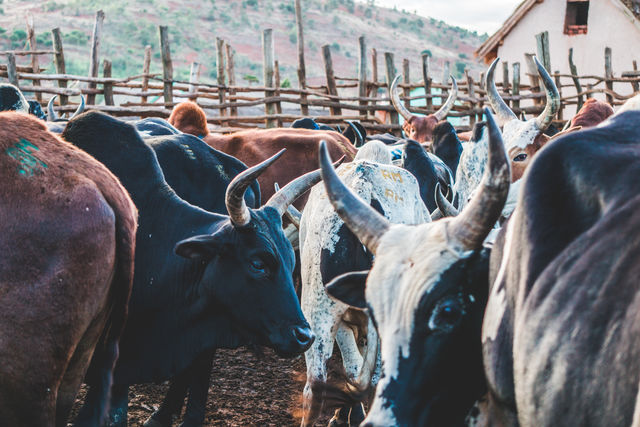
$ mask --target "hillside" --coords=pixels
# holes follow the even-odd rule
[[[296,66],[297,60],[294,0],[193,0],[189,1],[165,0],[54,0],[0,0],[0,49],[22,49],[26,46],[25,17],[27,13],[33,13],[39,49],[49,48],[51,44],[50,29],[61,27],[68,73],[87,74],[91,34],[96,10],[101,9],[105,11],[104,36],[100,51],[100,59],[110,59],[113,64],[113,74],[117,77],[139,74],[142,66],[144,46],[148,44],[153,48],[152,72],[161,72],[158,25],[169,25],[174,77],[187,79],[191,61],[202,63],[201,79],[205,81],[216,79],[216,37],[221,37],[230,42],[236,52],[236,75],[239,84],[246,84],[251,75],[262,81],[262,65],[261,35],[264,28],[274,28],[275,49],[281,68],[281,78],[297,85]],[[302,0],[305,31],[307,78],[312,85],[324,82],[324,70],[321,55],[321,46],[330,43],[336,76],[355,78],[359,35],[366,35],[368,49],[375,47],[378,51],[379,78],[384,79],[383,51],[394,51],[396,68],[401,69],[402,58],[410,58],[412,80],[421,77],[420,53],[428,49],[432,54],[432,67],[436,80],[440,79],[443,62],[449,59],[454,76],[467,66],[476,73],[482,66],[473,60],[473,51],[484,39],[475,33],[409,12],[376,7],[374,0],[360,3],[352,0]],[[49,56],[42,56],[40,65],[54,69]],[[27,63],[27,57],[18,57],[19,63]]]

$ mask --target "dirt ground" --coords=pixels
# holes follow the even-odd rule
[[[301,405],[300,399],[306,374],[304,356],[299,356],[293,359],[280,359],[270,350],[264,350],[262,355],[257,355],[245,349],[217,351],[212,372],[212,377],[205,421],[205,426],[297,426],[301,421],[292,414],[300,411]],[[129,426],[140,426],[159,406],[168,388],[167,384],[148,384],[130,387]],[[81,404],[84,393],[84,386],[74,408],[74,416]],[[327,425],[331,414],[325,414],[316,425]],[[335,366],[336,360],[329,363]]]

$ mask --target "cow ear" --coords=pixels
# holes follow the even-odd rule
[[[327,294],[334,299],[344,303],[354,308],[363,310],[367,308],[365,294],[366,280],[368,276],[369,270],[364,271],[345,273],[331,280],[325,287]]]
[[[179,256],[189,259],[210,259],[214,257],[220,252],[224,245],[224,244],[221,238],[223,236],[204,234],[206,235],[197,235],[181,241],[176,244],[174,251]]]

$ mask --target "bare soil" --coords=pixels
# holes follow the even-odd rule
[[[306,372],[304,357],[300,356],[292,359],[278,358],[272,350],[265,350],[259,355],[245,349],[216,351],[205,420],[205,426],[298,426],[301,420],[293,414],[299,414],[301,407],[301,398]],[[141,426],[148,417],[158,408],[168,388],[168,383],[137,385],[130,388],[129,415],[129,426]],[[73,413],[74,416],[80,407],[85,391],[83,387],[76,402]],[[318,421],[317,425],[327,425],[332,414],[327,413]],[[335,366],[336,361],[332,360],[329,364]]]

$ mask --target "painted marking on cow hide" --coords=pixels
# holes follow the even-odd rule
[[[5,150],[6,154],[19,162],[18,173],[25,176],[30,177],[36,174],[40,174],[48,167],[46,163],[34,156],[34,152],[39,150],[39,148],[30,142],[23,138],[15,144],[9,147]]]

